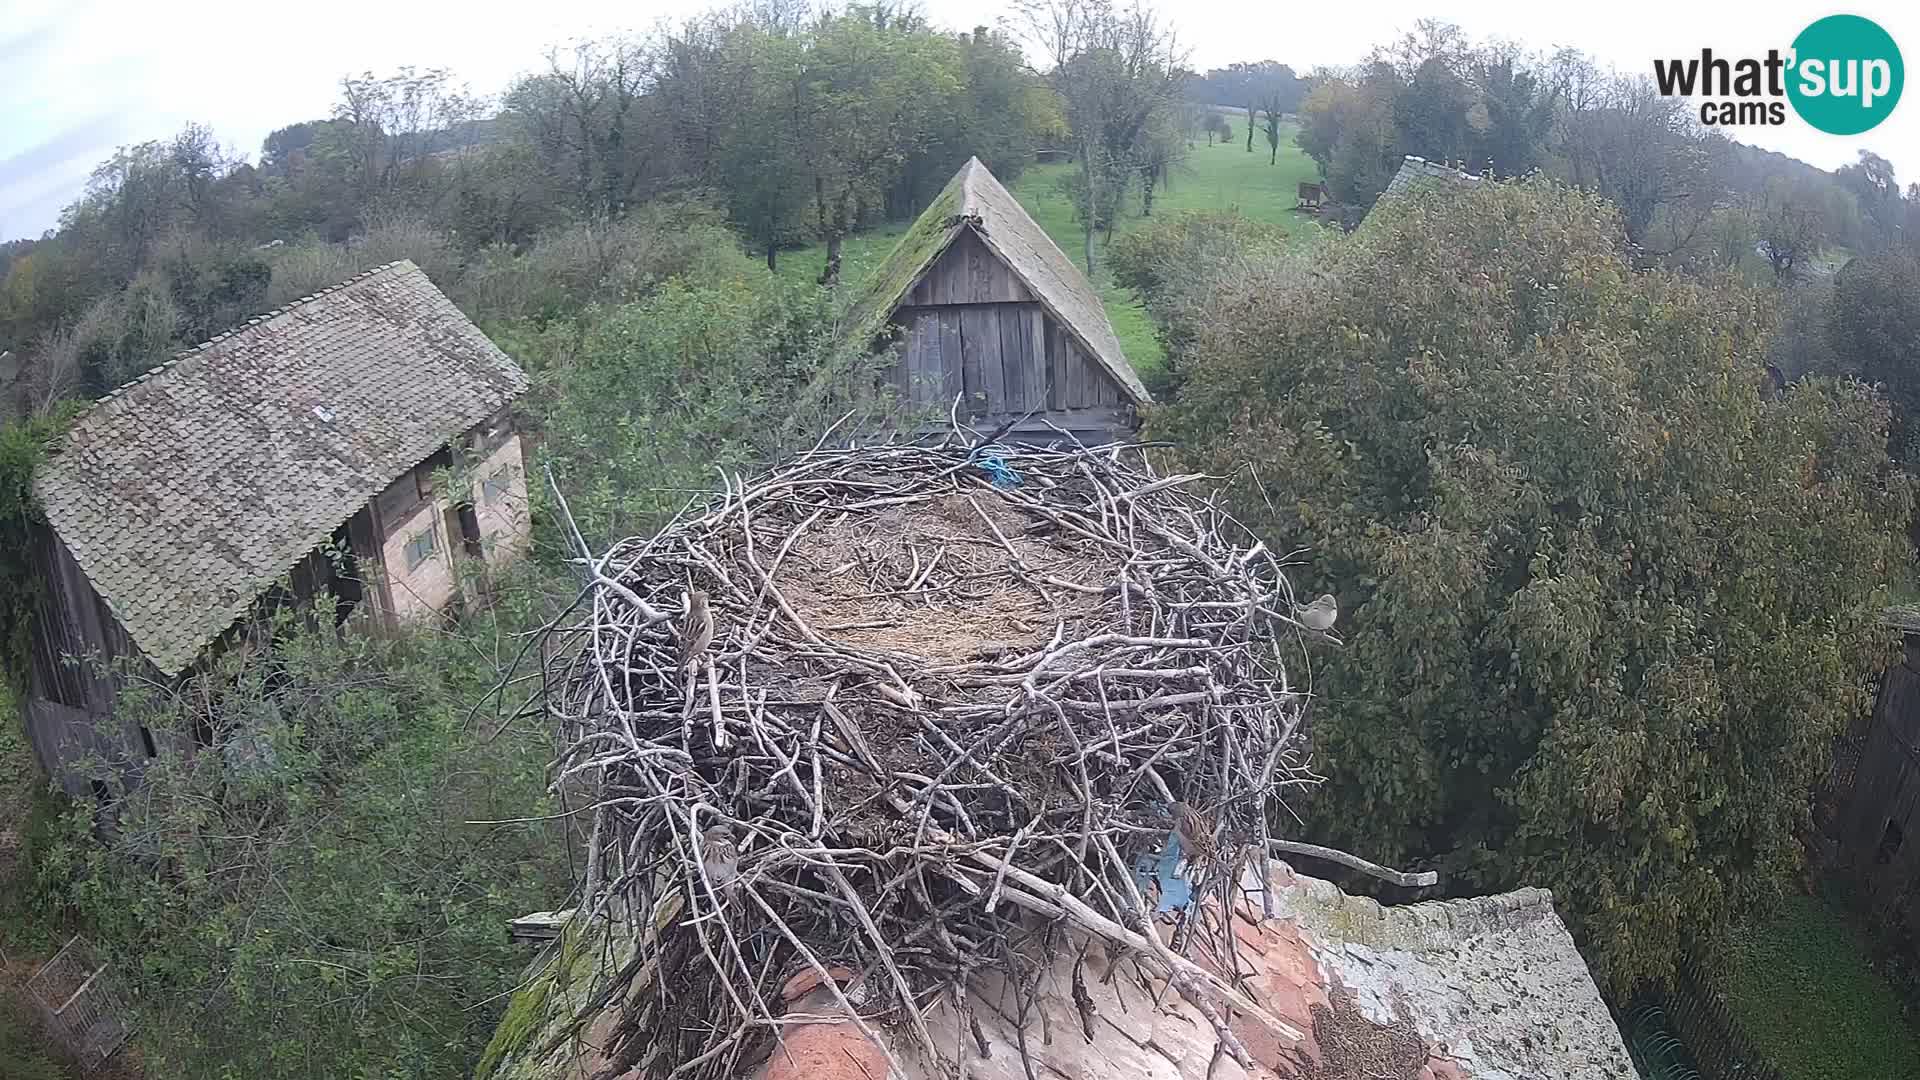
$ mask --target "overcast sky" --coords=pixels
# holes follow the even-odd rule
[[[552,0],[497,4],[427,0],[334,0],[322,5],[274,5],[245,0],[0,0],[0,239],[39,234],[79,192],[90,169],[118,146],[168,136],[191,120],[209,124],[228,148],[255,158],[262,138],[275,127],[326,115],[342,74],[369,70],[384,74],[403,64],[450,67],[477,92],[497,94],[515,75],[536,68],[548,46],[575,38],[647,26],[710,6],[697,0]],[[1198,69],[1270,57],[1304,71],[1321,64],[1348,64],[1426,15],[1458,22],[1476,39],[1497,35],[1536,49],[1575,46],[1624,72],[1650,72],[1653,57],[1697,55],[1703,45],[1733,57],[1786,48],[1804,25],[1823,15],[1847,10],[1875,19],[1903,46],[1907,63],[1920,62],[1920,4],[1879,1],[1846,9],[1795,3],[1619,0],[1574,4],[1533,1],[1471,4],[1398,0],[1336,4],[1280,2],[1227,4],[1201,0],[1163,1]],[[1920,177],[1920,92],[1913,90],[1890,119],[1862,137],[1821,135],[1790,114],[1787,128],[1737,128],[1734,136],[1831,168],[1852,160],[1863,145],[1891,159],[1904,183]],[[1004,0],[921,0],[920,7],[937,22],[959,30],[1009,13]]]

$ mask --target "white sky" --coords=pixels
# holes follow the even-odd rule
[[[242,0],[0,0],[0,239],[39,234],[79,192],[90,169],[119,145],[169,136],[190,120],[209,124],[227,147],[254,157],[269,130],[327,114],[342,74],[370,70],[383,74],[402,64],[450,67],[478,93],[497,94],[515,74],[537,68],[548,45],[619,29],[639,29],[710,6],[700,0],[515,0],[328,0],[324,3],[270,4]],[[1208,0],[1162,0],[1157,7],[1173,19],[1197,69],[1271,57],[1304,72],[1317,64],[1348,64],[1426,15],[1457,22],[1475,39],[1498,35],[1538,50],[1574,45],[1624,72],[1650,72],[1653,57],[1697,55],[1703,45],[1732,58],[1785,47],[1814,18],[1844,10],[1874,18],[1902,45],[1909,68],[1920,63],[1920,3],[1876,0],[1845,9],[1813,4],[1719,0],[1605,0],[1595,3],[1386,0],[1335,5],[1287,0],[1232,4]],[[1891,118],[1863,137],[1826,136],[1791,117],[1785,128],[1742,128],[1730,134],[1829,168],[1851,161],[1863,145],[1893,160],[1903,183],[1920,180],[1920,88],[1910,88]],[[919,0],[936,23],[960,30],[1010,13],[1007,0]]]

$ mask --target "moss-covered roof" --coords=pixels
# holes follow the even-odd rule
[[[862,288],[846,322],[849,337],[866,342],[879,336],[903,299],[964,229],[970,229],[1005,263],[1137,404],[1152,399],[1121,349],[1097,292],[1088,280],[977,157],[969,159],[917,219],[871,279]]]

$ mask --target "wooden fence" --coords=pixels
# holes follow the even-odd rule
[[[97,963],[86,943],[77,934],[29,978],[24,988],[40,1010],[51,1035],[87,1070],[92,1070],[106,1061],[131,1035],[128,1013],[105,964]]]
[[[1709,1080],[1784,1080],[1783,1074],[1755,1049],[1734,1020],[1723,995],[1711,989],[1711,982],[1693,956],[1682,957],[1674,989],[1666,1003],[1665,1013],[1673,1029],[1683,1040],[1700,1073]]]

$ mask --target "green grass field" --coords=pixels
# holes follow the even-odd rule
[[[1774,917],[1750,924],[1737,933],[1732,969],[1721,988],[1739,1025],[1755,1044],[1787,1077],[1814,1080],[1907,1080],[1920,1076],[1920,1043],[1902,1020],[1899,1001],[1891,986],[1873,970],[1870,949],[1841,913],[1823,899],[1790,894]]]
[[[1294,235],[1317,227],[1311,219],[1294,212],[1298,182],[1317,180],[1316,165],[1295,145],[1293,126],[1283,127],[1277,163],[1271,164],[1264,139],[1256,133],[1254,153],[1245,150],[1245,115],[1234,126],[1240,141],[1210,145],[1197,141],[1169,182],[1156,194],[1154,214],[1165,215],[1191,210],[1236,210],[1255,221],[1276,225]],[[1011,189],[1027,210],[1074,263],[1085,270],[1082,235],[1071,204],[1058,185],[1073,165],[1064,164],[1032,167],[1023,172]],[[1102,297],[1122,348],[1138,370],[1151,371],[1162,365],[1162,352],[1146,310],[1130,295],[1114,284],[1099,260],[1104,237],[1096,238],[1094,285]],[[907,224],[902,223],[847,238],[843,245],[843,282],[855,287],[889,255]],[[823,244],[780,255],[781,277],[809,281],[817,279],[826,261]],[[1142,220],[1137,194],[1115,234],[1122,234]]]

